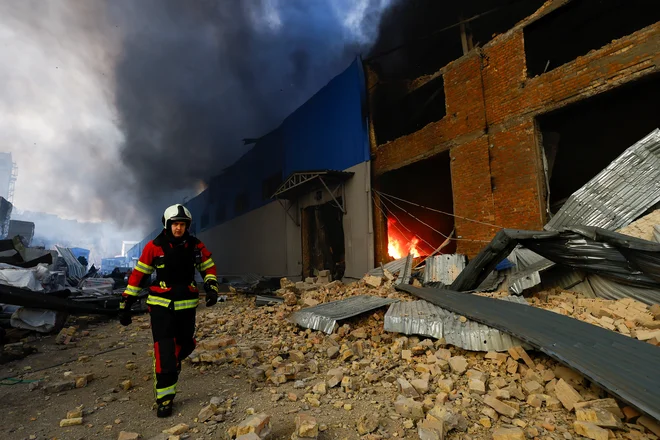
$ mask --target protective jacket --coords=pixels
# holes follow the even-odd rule
[[[199,270],[205,282],[213,280],[217,281],[217,274],[215,265],[208,250],[200,240],[187,234],[183,240],[171,240],[165,230],[155,239],[147,243],[128,281],[128,285],[123,295],[127,298],[139,294],[146,277],[150,277],[156,270],[156,279],[149,288],[150,292],[146,303],[152,306],[160,306],[177,311],[196,307],[198,302],[199,294],[195,281],[195,269]]]

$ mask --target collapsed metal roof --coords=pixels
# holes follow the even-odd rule
[[[444,309],[427,301],[420,300],[418,301],[404,301],[392,304],[385,315],[384,320],[384,329],[388,331],[406,334],[414,334],[432,337],[438,339],[444,338],[447,343],[471,351],[505,351],[512,347],[519,346],[530,347],[519,339],[495,329],[471,320],[461,320],[461,316]],[[499,299],[506,301],[527,305],[525,298],[510,296]]]
[[[466,266],[466,256],[459,254],[444,254],[430,257],[426,259],[426,266],[424,272],[424,283],[435,282],[439,282],[445,285],[450,285],[458,275]]]
[[[611,230],[616,230],[630,223],[642,214],[647,209],[660,201],[660,129],[656,129],[628,149],[585,185],[574,193],[543,229],[550,230],[560,230],[565,227],[576,225],[593,226]]]
[[[541,309],[480,296],[438,289],[420,288],[407,285],[397,288],[455,313],[505,332],[526,342],[553,358],[569,366],[625,402],[660,421],[660,382],[657,378],[657,368],[660,363],[660,349],[650,344],[566,316]]]
[[[370,311],[398,301],[398,299],[390,298],[385,298],[367,295],[359,295],[340,300],[321,304],[316,306],[303,309],[293,313],[289,318],[289,320],[303,327],[322,331],[328,334],[332,333],[335,325],[338,321],[362,314]]]
[[[468,291],[474,289],[490,274],[497,264],[509,255],[518,243],[559,265],[599,275],[629,285],[660,290],[660,244],[593,227],[573,227],[563,232],[539,231],[526,231],[505,229],[498,232],[493,241],[478,254],[459,275],[450,288],[456,291]],[[654,301],[660,302],[660,297]]]
[[[69,248],[57,246],[55,246],[57,250],[64,259],[68,267],[69,271],[69,276],[74,277],[80,279],[85,275],[86,271],[84,267],[77,259]]]
[[[398,275],[398,278],[394,282],[394,284],[409,283],[412,275],[413,265],[414,260],[412,254],[408,254],[408,255],[388,263],[383,266],[372,269],[367,273],[370,275],[383,277],[385,269],[393,275]]]

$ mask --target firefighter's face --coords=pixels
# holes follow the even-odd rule
[[[175,221],[177,222],[173,222],[171,227],[172,229],[172,234],[175,238],[179,238],[183,236],[185,232],[186,227],[186,223],[181,221]]]

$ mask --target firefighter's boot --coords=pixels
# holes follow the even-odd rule
[[[173,409],[173,402],[174,396],[167,396],[157,402],[157,417],[162,418],[168,417],[172,415]]]

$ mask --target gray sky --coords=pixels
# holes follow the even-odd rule
[[[349,64],[356,54],[366,52],[376,37],[380,17],[390,0],[0,0],[0,112],[0,151],[11,151],[19,170],[14,203],[20,210],[41,211],[80,221],[106,221],[135,239],[152,227],[156,210],[196,192],[201,182],[246,152],[239,139],[263,135]],[[165,170],[173,178],[163,182],[158,170]]]

